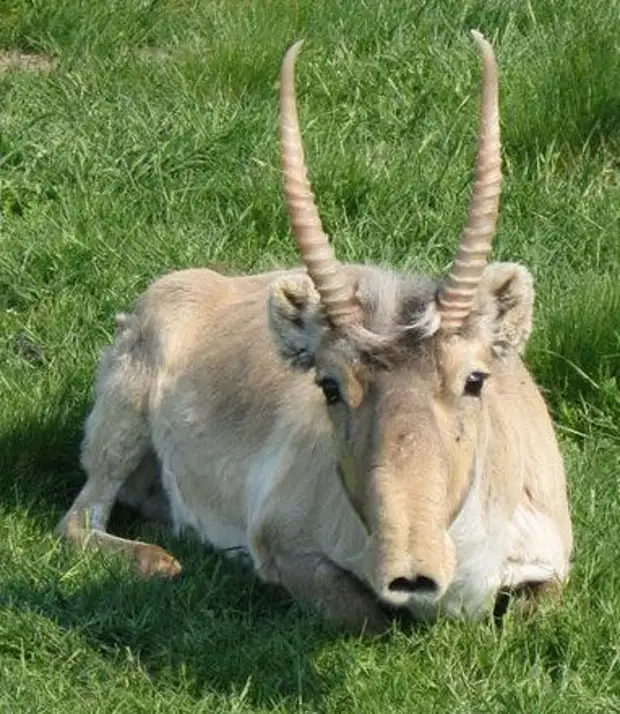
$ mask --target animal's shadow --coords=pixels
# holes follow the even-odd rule
[[[146,670],[156,686],[161,675],[168,685],[181,686],[198,699],[209,692],[224,696],[245,692],[245,697],[256,707],[267,707],[278,701],[298,702],[301,696],[308,705],[323,698],[341,674],[334,670],[318,672],[314,659],[322,647],[339,635],[325,627],[318,617],[295,606],[282,590],[258,583],[244,568],[226,562],[221,558],[184,543],[174,551],[184,565],[184,574],[176,581],[142,580],[108,557],[102,565],[98,555],[90,556],[93,578],[84,577],[78,589],[67,587],[62,581],[63,567],[56,576],[48,572],[45,582],[35,585],[16,578],[3,589],[2,599],[18,610],[36,613],[83,640],[85,646],[122,665],[128,652]]]

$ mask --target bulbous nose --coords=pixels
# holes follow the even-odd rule
[[[387,587],[389,591],[400,594],[410,594],[414,593],[434,595],[439,592],[440,586],[433,578],[423,575],[419,575],[415,578],[399,577],[392,580]]]
[[[453,579],[456,568],[456,549],[448,534],[444,533],[442,537],[435,538],[434,547],[425,552],[422,546],[429,544],[427,540],[418,541],[417,548],[399,549],[394,558],[386,558],[378,562],[380,568],[377,580],[376,590],[382,600],[397,607],[425,607],[437,604],[446,593]],[[412,554],[425,556],[427,557],[416,557]]]

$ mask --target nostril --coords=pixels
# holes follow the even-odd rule
[[[435,580],[424,575],[420,575],[415,578],[411,579],[403,577],[399,577],[391,581],[387,588],[391,591],[396,592],[414,593],[416,592],[423,593],[434,593],[438,591],[439,587]]]

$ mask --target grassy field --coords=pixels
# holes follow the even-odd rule
[[[0,0],[0,713],[223,712],[620,712],[620,50],[620,7],[617,0],[439,0],[416,3],[404,0],[203,0]],[[501,634],[488,624],[443,623],[410,634],[396,627],[390,639],[370,643],[340,636],[280,592],[257,583],[245,572],[187,539],[180,542],[118,513],[117,529],[163,543],[184,562],[185,577],[173,583],[139,581],[119,560],[71,552],[54,539],[53,528],[84,480],[76,459],[83,421],[92,399],[92,380],[99,353],[112,337],[114,312],[125,309],[153,278],[173,269],[220,261],[235,270],[256,270],[298,260],[282,202],[277,137],[277,77],[284,48],[295,38],[307,38],[298,69],[300,109],[311,172],[326,227],[342,259],[375,261],[440,274],[450,262],[466,213],[474,151],[480,74],[479,59],[468,33],[481,29],[496,46],[501,69],[505,184],[495,258],[523,261],[536,276],[536,322],[527,358],[552,407],[569,473],[576,543],[573,575],[561,610],[542,612],[527,624],[510,614]],[[44,72],[8,67],[10,49],[36,53]]]

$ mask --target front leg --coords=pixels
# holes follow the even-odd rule
[[[368,635],[385,633],[389,628],[389,618],[382,610],[376,597],[356,578],[321,554],[301,554],[279,553],[272,559],[269,580],[276,579],[297,601],[316,607],[330,621],[355,634],[363,633]]]

